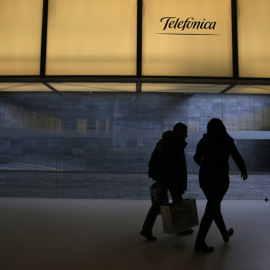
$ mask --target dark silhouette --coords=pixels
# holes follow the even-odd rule
[[[203,137],[198,144],[194,158],[195,162],[200,166],[199,179],[200,186],[204,193],[207,199],[207,202],[204,214],[202,218],[197,237],[194,250],[197,252],[211,252],[215,249],[206,245],[205,241],[206,237],[211,225],[214,220],[223,238],[224,242],[229,242],[229,237],[233,235],[234,231],[232,228],[227,231],[221,212],[221,202],[229,187],[229,165],[228,160],[230,155],[231,156],[241,172],[241,176],[245,181],[248,177],[248,176],[244,160],[237,149],[233,139],[228,134],[224,125],[221,120],[217,118],[212,118],[207,125],[207,133],[203,135]]]
[[[174,126],[173,131],[167,131],[163,133],[161,141],[159,140],[153,152],[148,165],[149,167],[149,177],[156,181],[157,185],[157,191],[156,198],[148,212],[140,234],[149,240],[154,241],[158,239],[152,235],[152,229],[160,209],[160,205],[166,200],[168,189],[172,197],[173,202],[176,203],[183,200],[182,195],[187,188],[187,175],[186,162],[184,150],[186,146],[185,137],[186,139],[188,130],[187,126],[182,123],[178,123]],[[188,234],[194,231],[190,229],[181,234]]]

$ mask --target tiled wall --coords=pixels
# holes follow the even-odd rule
[[[266,95],[215,95],[209,94],[191,95],[160,93],[49,93],[0,93],[0,170],[12,172],[31,171],[69,171],[75,173],[80,172],[123,173],[147,173],[147,164],[152,151],[156,143],[164,131],[172,128],[175,123],[179,121],[186,123],[189,128],[188,144],[186,151],[188,171],[194,173],[198,172],[198,167],[193,160],[196,145],[206,129],[207,122],[213,117],[221,118],[224,122],[229,133],[238,134],[235,139],[237,145],[246,162],[249,172],[270,172],[270,140],[268,136],[270,129],[270,97]],[[231,170],[237,173],[237,169],[232,162]]]

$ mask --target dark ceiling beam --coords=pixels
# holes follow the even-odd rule
[[[43,82],[43,86],[44,85],[54,92],[57,93],[58,93],[60,92],[49,84],[45,82]]]
[[[142,13],[143,5],[142,0],[137,0],[137,63],[137,77],[141,77],[142,75]]]
[[[223,90],[222,92],[221,90],[221,94],[223,94],[230,90],[237,85],[235,84],[233,84]]]
[[[232,48],[233,66],[233,77],[234,79],[239,78],[239,70],[238,51],[238,29],[237,6],[237,0],[231,0],[231,4],[232,22]]]
[[[40,76],[44,77],[46,73],[46,62],[47,44],[47,35],[48,17],[48,0],[43,0],[43,9],[42,26],[42,30],[41,43],[41,47],[40,66]]]
[[[47,76],[43,77],[39,76],[0,76],[0,83],[9,83],[22,83],[20,82],[35,83],[66,82],[66,83],[77,82],[97,82],[95,83],[101,82],[134,83],[138,82],[143,83],[187,83],[191,84],[195,83],[206,84],[235,84],[258,85],[270,85],[270,79],[264,78],[247,78],[237,79],[231,78],[201,77],[167,77],[145,76],[141,77],[131,76]]]

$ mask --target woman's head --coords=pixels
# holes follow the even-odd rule
[[[226,128],[221,120],[217,118],[213,118],[208,122],[207,129],[207,133],[210,134],[218,134],[216,135],[226,133]]]

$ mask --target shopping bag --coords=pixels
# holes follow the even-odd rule
[[[175,204],[174,203],[170,203],[161,206],[161,211],[164,232],[170,234],[176,234],[196,226],[200,224],[199,223],[197,211],[196,200],[194,199],[184,199],[183,201]]]

